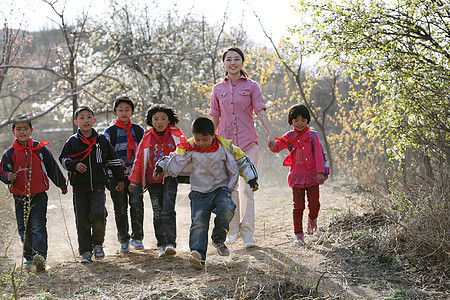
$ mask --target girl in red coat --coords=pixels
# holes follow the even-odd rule
[[[324,159],[321,145],[317,133],[309,129],[308,125],[310,121],[310,114],[306,106],[302,105],[295,105],[290,110],[288,114],[288,123],[293,126],[293,130],[288,132],[277,140],[275,147],[271,148],[271,151],[276,153],[285,149],[289,149],[289,154],[283,162],[283,166],[290,166],[290,171],[288,175],[288,185],[293,189],[293,216],[295,239],[296,244],[304,244],[304,234],[302,225],[303,213],[305,206],[305,193],[306,191],[309,211],[307,230],[307,234],[313,234],[317,229],[317,219],[320,207],[319,196],[319,185],[325,181],[325,170]]]

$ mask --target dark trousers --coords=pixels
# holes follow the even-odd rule
[[[110,177],[110,193],[114,206],[114,210],[117,232],[117,236],[120,243],[128,242],[131,238],[137,240],[142,240],[144,236],[143,226],[144,212],[143,191],[141,183],[137,184],[133,192],[128,191],[128,187],[131,182],[127,179],[124,180],[125,185],[123,191],[116,191],[117,181]],[[130,215],[132,232],[130,236],[129,230],[128,211],[128,205],[130,208]]]
[[[24,195],[14,195],[16,220],[19,234],[23,243],[23,256],[27,261],[32,260],[34,255],[39,254],[45,258],[47,257],[48,243],[48,237],[46,225],[47,219],[46,215],[47,211],[48,196],[45,192],[37,194],[33,194],[30,198]]]
[[[152,205],[153,213],[153,222],[155,234],[157,241],[157,246],[164,246],[171,244],[176,247],[176,215],[175,206],[178,184],[177,179],[173,179],[165,183],[148,183],[148,189]]]
[[[191,223],[189,241],[190,251],[196,250],[201,254],[202,260],[206,260],[206,256],[208,241],[208,235],[211,213],[215,213],[214,226],[211,237],[213,242],[218,243],[225,242],[227,233],[229,229],[229,225],[233,217],[236,206],[232,200],[231,193],[227,187],[220,187],[212,192],[206,193],[191,191],[189,195],[191,212]]]
[[[79,253],[80,255],[88,251],[92,251],[94,245],[103,245],[105,235],[107,212],[105,204],[106,202],[105,190],[95,190],[97,191],[79,192],[73,193],[73,201],[79,248]]]
[[[320,208],[319,195],[319,185],[315,185],[307,188],[293,188],[293,202],[294,200],[293,210],[294,234],[304,233],[303,232],[302,222],[303,218],[303,212],[305,208],[305,191],[307,195],[309,214],[309,219],[317,219]]]

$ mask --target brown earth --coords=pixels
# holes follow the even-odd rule
[[[48,272],[31,274],[19,291],[19,296],[25,299],[199,299],[383,299],[393,293],[397,287],[405,283],[401,275],[380,275],[377,268],[363,262],[362,258],[353,257],[343,245],[341,235],[328,229],[334,215],[347,213],[362,214],[365,209],[363,200],[359,195],[329,181],[321,189],[321,209],[318,221],[319,230],[315,235],[306,237],[306,246],[293,245],[292,202],[291,191],[286,185],[262,188],[256,192],[256,239],[258,247],[245,251],[241,240],[230,246],[231,255],[227,257],[219,256],[213,247],[209,244],[206,269],[198,271],[188,267],[188,240],[190,220],[188,185],[180,185],[176,207],[177,213],[178,243],[176,256],[159,258],[152,223],[152,213],[149,196],[145,194],[145,252],[134,251],[126,255],[119,255],[112,204],[108,194],[107,208],[109,212],[105,245],[106,258],[88,265],[78,263],[77,241],[71,194],[62,195],[54,188],[50,190],[48,217],[49,247],[48,260]],[[21,265],[21,244],[14,228],[10,227],[6,235],[14,238],[5,256]],[[3,294],[11,294],[10,287],[2,284]],[[17,277],[27,276],[24,272],[18,271]]]

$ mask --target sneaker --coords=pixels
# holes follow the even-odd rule
[[[176,253],[175,247],[171,244],[168,244],[165,248],[165,254],[168,255],[175,255]]]
[[[228,256],[230,255],[230,251],[227,247],[223,242],[219,243],[212,242],[213,246],[217,249],[218,254],[221,256]]]
[[[159,255],[157,256],[162,257],[166,255],[166,249],[165,251],[166,247],[164,246],[160,246],[159,249]]]
[[[131,245],[137,250],[143,250],[145,249],[143,244],[142,241],[143,240],[136,240],[132,239],[130,242]]]
[[[294,243],[297,244],[303,244],[305,243],[304,238],[304,233],[298,233],[300,234],[296,234],[295,237]]]
[[[39,254],[35,254],[37,255],[34,255],[32,262],[36,267],[36,272],[41,272],[45,271],[46,266],[46,262],[45,258],[41,255]]]
[[[203,265],[201,259],[201,255],[197,250],[196,252],[195,250],[190,253],[189,258],[190,267],[191,267],[196,270],[201,270],[203,269]]]
[[[307,224],[307,234],[308,234],[312,235],[317,229],[317,218],[312,220],[308,217],[309,220]]]
[[[131,242],[127,241],[123,243],[120,243],[120,248],[119,253],[125,253],[125,254],[130,252],[129,249],[129,243]]]
[[[86,252],[84,252],[81,257],[80,262],[83,263],[90,263],[92,262],[91,258],[92,256],[92,252],[88,251]]]
[[[250,249],[256,247],[255,241],[253,239],[252,241],[244,242],[244,245],[245,249]]]
[[[32,265],[33,267],[33,261],[31,260],[27,260],[29,261],[25,261],[23,265],[23,268],[27,271],[31,271]]]
[[[105,257],[105,252],[104,254],[103,246],[101,245],[94,245],[94,255],[95,259],[101,260],[102,259]]]
[[[226,243],[230,244],[234,244],[237,240],[238,236],[238,232],[237,234],[228,234],[227,238],[226,239]]]

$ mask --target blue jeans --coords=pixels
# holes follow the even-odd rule
[[[148,189],[151,200],[153,212],[153,224],[158,247],[170,244],[176,247],[176,216],[175,205],[178,183],[174,178],[164,183],[148,183]]]
[[[130,183],[129,179],[125,179],[124,184],[124,189],[121,191],[116,191],[117,181],[110,177],[110,193],[114,206],[115,220],[116,224],[118,240],[121,244],[130,240],[128,216],[128,204],[130,207],[130,215],[132,232],[131,233],[131,238],[137,240],[142,240],[144,236],[143,226],[144,212],[144,204],[142,191],[143,191],[141,183],[137,184],[133,192],[129,192],[128,187]]]
[[[229,229],[229,224],[233,217],[236,206],[232,200],[230,190],[226,187],[220,187],[212,192],[206,193],[191,191],[189,195],[191,212],[191,223],[189,241],[190,251],[196,250],[200,253],[203,261],[206,260],[206,256],[208,241],[208,235],[211,213],[215,213],[214,226],[211,238],[214,243],[220,243],[225,242],[227,233]]]
[[[23,243],[23,256],[27,261],[31,260],[35,254],[40,254],[45,258],[47,257],[48,243],[48,238],[46,225],[47,219],[46,215],[47,211],[48,195],[44,192],[36,194],[33,194],[30,202],[28,197],[24,195],[14,195],[16,220],[19,234]]]
[[[77,232],[79,248],[78,250],[80,255],[88,251],[92,251],[94,245],[103,245],[105,234],[107,216],[107,212],[105,204],[106,202],[105,190],[97,190],[95,191],[79,192],[73,193],[73,202]]]

